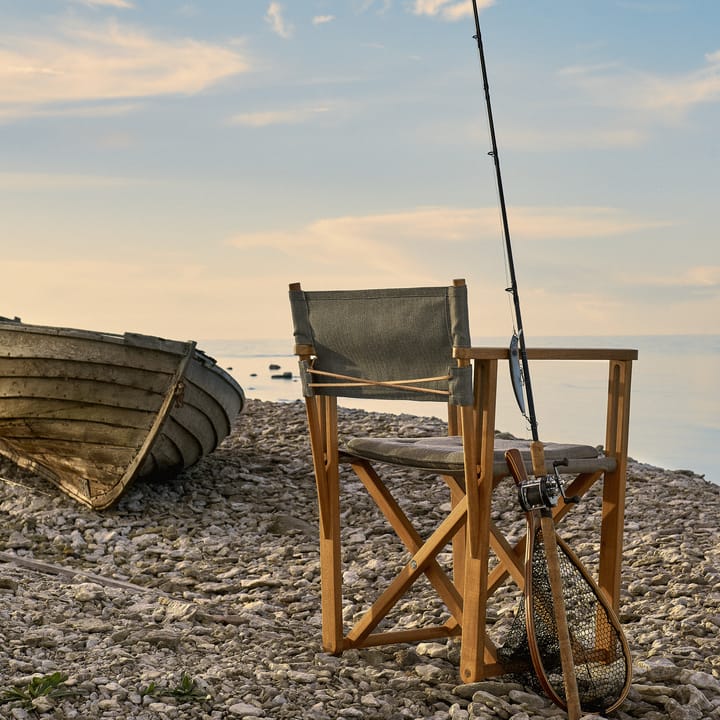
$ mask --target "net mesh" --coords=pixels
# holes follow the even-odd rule
[[[614,707],[624,695],[630,669],[620,631],[597,596],[596,591],[573,561],[563,544],[557,543],[567,621],[570,633],[574,667],[582,709],[602,712]],[[548,573],[542,531],[538,529],[535,538],[532,559],[532,590],[530,601],[535,639],[543,671],[548,683],[557,696],[565,703],[565,694],[559,644],[554,616],[552,595]],[[537,675],[530,668],[530,648],[527,629],[525,601],[522,601],[499,654],[503,664],[529,668],[515,673],[516,679],[540,692],[543,687]]]

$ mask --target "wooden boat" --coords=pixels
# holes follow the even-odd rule
[[[237,382],[191,341],[183,342],[131,333],[120,335],[63,328],[35,326],[0,318],[0,454],[50,480],[75,499],[98,511],[112,506],[133,481],[146,477],[175,475],[215,449],[231,430],[231,423],[244,405],[244,392]]]

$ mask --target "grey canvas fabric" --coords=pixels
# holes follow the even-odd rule
[[[396,388],[371,386],[312,388],[311,383],[342,383],[340,379],[324,378],[310,373],[309,363],[300,363],[304,395],[324,394],[348,397],[436,401],[463,404],[472,404],[471,368],[457,368],[452,356],[452,346],[470,347],[470,337],[467,304],[467,290],[465,286],[433,287],[344,291],[289,291],[296,344],[313,346],[317,356],[311,366],[316,370],[370,380],[391,381],[450,376],[450,380],[439,380],[423,383],[423,387],[450,392],[449,396],[413,392]]]
[[[351,455],[371,460],[436,471],[451,475],[462,475],[464,471],[464,462],[462,438],[458,436],[443,437],[405,438],[380,438],[362,437],[349,440],[345,449]],[[568,459],[568,465],[560,468],[563,473],[595,472],[599,469],[612,470],[615,466],[614,458],[599,458],[597,450],[591,446],[548,443],[544,445],[547,472],[552,472],[552,463],[556,460]],[[527,465],[531,465],[530,442],[523,440],[509,440],[496,438],[494,445],[494,476],[499,477],[509,475],[504,453],[511,448],[519,448]]]

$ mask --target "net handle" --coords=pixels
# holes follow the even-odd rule
[[[567,711],[569,720],[579,720],[582,714],[576,677],[574,669],[574,661],[569,629],[567,621],[555,528],[551,511],[547,509],[539,510],[541,517],[540,523],[545,550],[545,554],[551,591],[563,673],[563,681],[565,688]]]

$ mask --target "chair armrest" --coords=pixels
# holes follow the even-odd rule
[[[605,442],[605,454],[611,462],[603,476],[603,505],[600,535],[600,557],[597,583],[610,600],[615,611],[619,610],[620,598],[625,498],[625,486],[627,470],[628,434],[630,419],[630,388],[633,360],[637,360],[638,350],[606,348],[527,348],[528,360],[605,360],[608,367],[608,385]],[[476,433],[481,477],[490,478],[494,473],[495,411],[498,363],[511,357],[509,347],[455,347],[452,353],[461,365],[472,363],[475,367],[475,399],[478,422]],[[460,422],[454,419],[455,434]]]
[[[639,352],[635,349],[601,348],[527,348],[527,355],[529,360],[613,360],[628,361],[637,360]],[[509,359],[509,347],[455,347],[454,352],[455,359],[476,360],[498,360]]]
[[[596,360],[608,362],[608,392],[607,399],[605,455],[614,461],[614,468],[604,472],[599,570],[598,577],[600,587],[610,600],[614,609],[618,610],[620,597],[626,475],[628,447],[629,413],[632,363],[639,356],[636,349],[589,348],[527,348],[528,360]],[[477,432],[481,472],[484,477],[490,477],[494,446],[495,409],[498,367],[499,361],[509,360],[509,348],[485,347],[455,347],[453,356],[462,364],[474,363],[475,369],[476,412],[479,422]]]

